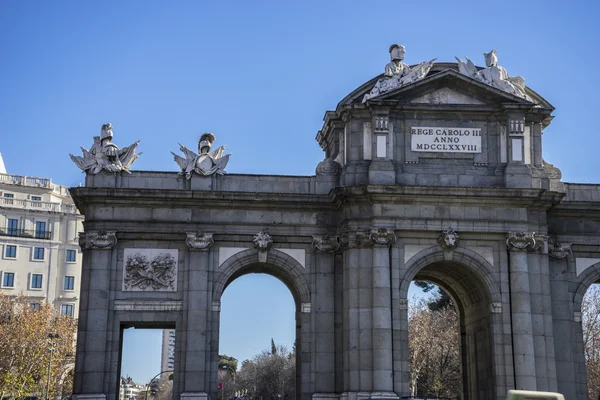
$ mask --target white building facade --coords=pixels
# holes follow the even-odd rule
[[[82,230],[83,216],[78,212],[71,199],[67,187],[53,184],[51,179],[8,174],[2,169],[0,176],[0,292],[12,296],[22,293],[28,298],[33,308],[47,302],[64,314],[77,317],[78,311],[81,270],[81,252],[78,245],[78,232]]]
[[[161,366],[161,371],[173,371],[174,367],[175,349],[175,329],[164,329],[162,336]]]

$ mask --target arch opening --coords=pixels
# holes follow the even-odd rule
[[[495,394],[495,379],[493,346],[494,338],[492,326],[494,316],[491,305],[494,299],[495,287],[490,288],[491,279],[484,265],[473,266],[466,263],[443,259],[443,254],[431,263],[414,263],[409,270],[411,281],[422,281],[438,287],[447,295],[455,310],[455,315],[447,312],[446,319],[438,318],[438,329],[454,329],[453,334],[441,331],[437,336],[445,336],[446,341],[454,338],[455,342],[449,344],[450,348],[454,345],[459,346],[455,350],[458,354],[454,353],[458,358],[457,370],[445,384],[453,389],[445,395],[457,396],[462,399],[492,398]],[[408,284],[404,281],[400,288],[406,292]],[[428,395],[440,395],[441,389],[438,384],[438,393],[424,393]],[[458,388],[452,385],[457,383],[456,372],[460,378]]]

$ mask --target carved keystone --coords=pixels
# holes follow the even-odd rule
[[[451,250],[457,248],[459,243],[459,237],[458,233],[454,231],[450,226],[448,229],[440,232],[438,238],[438,242],[441,248],[445,250]]]

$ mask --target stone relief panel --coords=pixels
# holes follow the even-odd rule
[[[177,290],[178,249],[142,249],[124,248],[123,273],[123,291],[158,291],[173,292]]]

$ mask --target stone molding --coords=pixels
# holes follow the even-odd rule
[[[180,400],[208,400],[209,398],[208,394],[204,392],[183,392],[182,394],[181,392]]]
[[[564,259],[572,256],[571,244],[563,244],[556,240],[548,239],[548,253],[550,258],[557,259]]]
[[[580,322],[578,323],[582,322],[582,313],[580,312],[574,312],[574,321],[576,322]]]
[[[311,313],[311,303],[301,303],[301,312],[304,313]]]
[[[168,301],[157,301],[123,300],[115,300],[114,305],[114,310],[117,311],[179,311],[183,310],[183,301],[166,300]]]
[[[190,249],[204,251],[208,251],[212,246],[214,244],[213,235],[212,233],[204,233],[198,232],[196,233],[187,233],[187,237],[185,241],[186,244]]]
[[[535,232],[508,232],[507,235],[506,243],[508,251],[536,251],[541,249],[544,250],[547,237],[548,236],[536,234]]]
[[[369,239],[372,244],[378,246],[391,246],[397,239],[393,229],[387,228],[372,228],[370,232]]]
[[[219,301],[213,301],[211,307],[211,311],[218,312],[222,311],[221,310],[221,302]]]
[[[458,247],[459,243],[459,234],[450,227],[449,228],[440,232],[438,238],[438,243],[442,249],[447,250],[452,250]]]
[[[116,231],[88,231],[86,232],[79,232],[79,245],[82,250],[89,249],[111,249],[117,244]]]
[[[339,250],[341,246],[340,244],[340,240],[339,236],[321,235],[323,236],[313,236],[312,248],[319,251],[329,253],[333,253]]]

